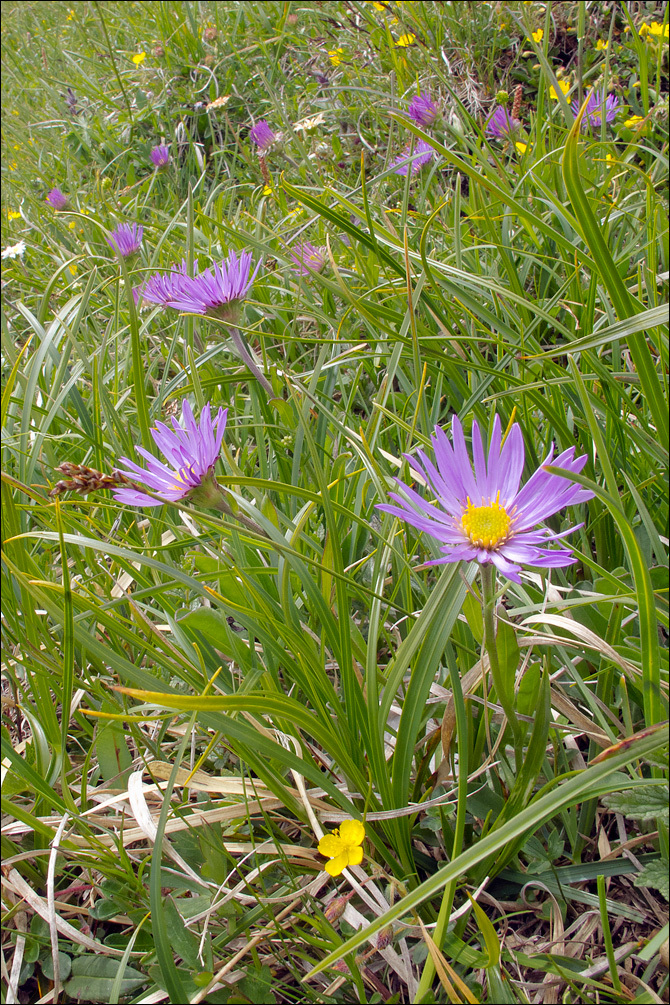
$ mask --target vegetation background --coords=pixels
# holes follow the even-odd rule
[[[668,30],[666,5],[650,2],[82,2],[2,2],[2,258],[3,1002],[667,1002],[667,637],[667,208]],[[520,585],[502,581],[496,647],[524,735],[519,771],[504,736],[500,702],[488,678],[477,565],[427,567],[439,544],[374,506],[411,473],[405,459],[455,416],[490,433],[495,414],[524,431],[527,478],[554,445],[585,453],[593,501],[550,519],[553,532],[584,521],[570,541],[580,561],[566,569],[524,571]],[[185,502],[149,510],[122,506],[107,492],[53,492],[65,462],[109,474],[183,401],[229,410],[218,476],[231,512],[222,515]],[[202,268],[244,249],[263,263],[242,311],[242,331],[276,397],[250,376],[221,322],[153,307],[136,311],[130,287],[183,259]],[[325,873],[318,839],[351,817],[365,822],[364,860],[334,878]],[[144,226],[143,248],[132,261],[115,258],[106,237],[121,222]],[[619,100],[611,121],[573,120],[593,90]],[[424,167],[398,175],[394,160],[417,137],[433,151]],[[406,116],[416,91],[429,92],[441,115],[428,127]],[[324,269],[301,274],[291,256],[303,240],[323,249]],[[496,137],[484,128],[491,112],[512,105],[520,127]],[[248,132],[261,119],[283,137],[261,158]],[[149,152],[164,141],[170,164],[155,170]],[[56,186],[69,202],[57,212],[44,198]]]

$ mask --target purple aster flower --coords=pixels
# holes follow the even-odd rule
[[[325,263],[325,255],[323,249],[316,247],[308,242],[296,246],[290,253],[290,256],[298,273],[302,276],[308,275],[310,271],[319,272],[323,270]]]
[[[564,537],[579,528],[573,527],[559,534],[544,528],[532,529],[565,507],[591,499],[594,494],[577,484],[545,470],[546,465],[552,464],[569,472],[580,473],[588,456],[574,457],[575,447],[570,447],[553,460],[554,447],[521,490],[519,484],[525,461],[524,443],[520,426],[514,423],[503,445],[500,420],[496,415],[487,459],[477,421],[472,426],[473,470],[460,421],[454,416],[452,422],[452,444],[438,425],[431,439],[436,464],[422,450],[418,451],[419,460],[404,454],[410,465],[435,495],[437,506],[425,500],[413,489],[396,479],[406,498],[390,492],[397,505],[380,504],[375,507],[401,518],[419,530],[430,534],[440,542],[444,557],[425,563],[435,565],[463,560],[495,565],[502,574],[519,584],[521,564],[547,568],[565,566],[577,561],[568,548],[545,549],[541,545]]]
[[[506,138],[513,132],[520,127],[520,121],[512,116],[504,107],[498,106],[486,122],[485,131],[486,136],[499,139]]]
[[[261,120],[250,129],[249,134],[251,138],[258,147],[260,151],[265,151],[269,149],[277,139],[276,135],[265,120]]]
[[[134,291],[136,302],[141,298],[149,302],[187,312],[212,316],[227,321],[234,319],[235,307],[246,295],[252,284],[260,265],[260,261],[251,275],[252,256],[250,252],[241,252],[239,259],[232,249],[227,259],[192,277],[188,275],[187,264],[185,259],[179,268],[164,274],[157,274],[151,277]]]
[[[411,168],[411,174],[417,174],[425,165],[431,161],[435,154],[433,149],[425,140],[418,140],[413,148],[411,141],[405,147],[400,155],[394,159],[391,166],[395,168],[395,173],[404,176],[408,174],[408,168]]]
[[[55,209],[60,211],[68,205],[68,198],[57,188],[52,188],[44,199]]]
[[[134,481],[138,481],[163,498],[157,500],[135,488],[116,488],[113,494],[117,501],[132,506],[159,506],[166,502],[174,502],[189,499],[206,505],[215,506],[222,496],[213,474],[220,450],[226,424],[227,410],[220,408],[215,419],[211,418],[210,403],[203,407],[199,425],[195,421],[189,402],[183,400],[181,424],[172,418],[172,428],[159,421],[151,431],[154,441],[169,463],[162,462],[144,448],[137,446],[136,450],[147,462],[146,470],[125,456],[119,460],[127,467],[121,473]]]
[[[124,258],[132,255],[140,249],[142,243],[143,233],[143,227],[136,224],[121,224],[114,229],[107,241],[114,251]]]
[[[595,127],[600,125],[604,106],[606,124],[612,122],[615,118],[619,102],[618,96],[610,95],[606,99],[603,90],[595,90],[590,93],[582,123],[582,130],[586,129],[589,125]],[[578,110],[574,112],[576,118],[578,114]]]
[[[414,96],[410,102],[408,108],[408,114],[419,126],[426,127],[431,126],[439,114],[439,109],[432,100],[429,93],[420,92],[419,94]]]
[[[168,146],[164,144],[159,144],[150,150],[150,158],[155,167],[158,168],[166,167],[168,165],[170,158],[170,150]]]

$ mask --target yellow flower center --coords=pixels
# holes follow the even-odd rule
[[[474,507],[469,497],[466,511],[462,514],[461,523],[462,528],[473,544],[490,550],[496,547],[507,538],[512,521],[504,507],[499,504],[499,492],[496,501],[487,505]]]

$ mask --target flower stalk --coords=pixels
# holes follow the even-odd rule
[[[260,370],[245,343],[238,329],[228,324],[228,326],[233,343],[238,354],[250,372],[261,385],[268,394],[270,398],[275,398],[276,394],[269,381]]]
[[[484,631],[483,646],[488,656],[491,675],[498,700],[503,709],[507,721],[513,733],[517,767],[521,766],[523,734],[514,706],[514,695],[509,693],[501,671],[496,639],[495,617],[496,597],[496,569],[492,563],[481,565],[481,574],[483,605],[483,623]]]

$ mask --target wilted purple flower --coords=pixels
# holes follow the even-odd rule
[[[114,229],[107,241],[110,246],[115,251],[121,256],[125,258],[137,252],[141,247],[143,235],[143,227],[136,224],[121,224]]]
[[[417,174],[434,156],[435,152],[431,146],[424,140],[418,140],[413,147],[411,142],[406,145],[401,154],[394,159],[391,166],[395,168],[395,173],[404,176],[408,174],[408,168],[411,168],[411,174]]]
[[[229,321],[235,304],[245,297],[253,282],[260,265],[260,261],[251,275],[252,256],[250,252],[241,252],[239,259],[232,249],[227,259],[192,277],[188,275],[187,264],[184,260],[179,268],[164,274],[157,274],[151,277],[135,291],[136,302],[141,298],[149,302],[174,308],[181,311],[206,315]]]
[[[512,116],[504,107],[498,106],[486,122],[485,129],[486,136],[499,139],[506,138],[513,132],[520,127],[520,121]]]
[[[168,165],[170,158],[170,150],[168,146],[164,144],[159,144],[150,150],[150,157],[152,162],[156,168],[161,168]]]
[[[195,421],[190,404],[184,399],[182,406],[182,422],[172,419],[173,430],[160,421],[151,431],[154,441],[169,463],[164,464],[148,451],[138,446],[134,449],[148,462],[146,470],[125,456],[119,460],[127,467],[121,473],[134,480],[139,481],[163,498],[155,499],[135,488],[116,488],[113,494],[116,501],[133,506],[158,506],[164,503],[190,499],[214,506],[221,494],[213,475],[215,465],[219,455],[227,418],[227,410],[220,408],[213,422],[209,402],[202,410],[199,426]]]
[[[544,461],[519,491],[519,484],[525,461],[523,436],[519,425],[514,423],[503,445],[499,417],[495,416],[487,460],[477,422],[472,426],[473,470],[460,421],[454,416],[452,422],[452,444],[438,425],[431,439],[436,465],[422,450],[418,451],[420,462],[408,454],[403,456],[435,495],[437,506],[425,500],[413,489],[396,479],[407,499],[394,493],[389,494],[399,505],[379,504],[377,508],[401,518],[418,529],[431,535],[440,542],[444,556],[425,564],[435,565],[463,560],[495,565],[500,572],[515,582],[520,582],[521,563],[544,568],[566,566],[576,561],[569,549],[545,549],[540,545],[566,536],[579,528],[573,527],[559,534],[545,528],[533,529],[538,524],[567,506],[593,498],[593,493],[577,484],[545,470],[546,465],[552,464],[569,472],[580,473],[588,456],[574,457],[575,447],[570,447],[553,460],[553,446]]]
[[[309,242],[305,242],[297,246],[290,252],[290,256],[297,270],[301,276],[308,275],[310,271],[321,272],[325,264],[325,255],[323,249],[316,247]]]
[[[57,188],[52,188],[44,199],[55,209],[60,211],[68,205],[68,198]]]
[[[600,125],[604,104],[605,116],[605,121],[610,124],[615,118],[619,102],[618,96],[610,95],[606,99],[603,90],[595,90],[590,93],[582,123],[582,130],[586,129],[590,123],[593,128]],[[580,110],[574,111],[575,119]]]
[[[265,151],[269,149],[276,140],[276,136],[265,120],[261,120],[250,129],[249,134],[251,138],[261,151]]]
[[[409,116],[419,125],[423,127],[428,127],[433,124],[439,113],[439,109],[432,100],[429,93],[420,92],[419,94],[414,96],[409,104],[408,111]]]

